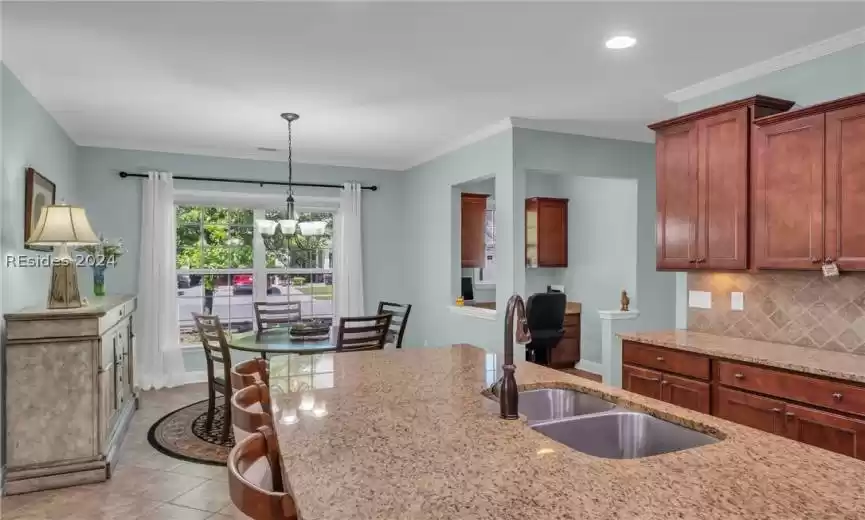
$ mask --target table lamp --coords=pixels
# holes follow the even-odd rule
[[[69,252],[69,246],[96,244],[99,240],[90,225],[83,208],[60,203],[44,207],[27,243],[28,245],[53,246],[52,270],[47,307],[51,309],[61,309],[78,308],[82,306],[78,284],[76,265]]]

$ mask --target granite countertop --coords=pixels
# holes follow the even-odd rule
[[[596,520],[729,519],[865,519],[865,462],[847,457],[537,365],[517,361],[516,379],[522,388],[550,386],[574,388],[724,438],[713,445],[642,459],[614,460],[592,457],[564,446],[530,429],[524,421],[504,421],[497,416],[498,405],[481,394],[496,377],[501,357],[467,345],[437,348],[409,348],[368,352],[274,357],[271,361],[271,383],[277,429],[286,475],[304,520],[347,519],[591,519]]]
[[[722,336],[683,330],[669,330],[654,332],[621,333],[617,335],[622,339],[727,359],[759,364],[799,372],[857,382],[865,384],[865,356],[801,347],[793,345]]]

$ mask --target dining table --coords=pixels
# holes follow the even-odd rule
[[[265,359],[268,355],[287,354],[314,354],[337,351],[337,346],[328,336],[300,337],[289,334],[289,328],[281,327],[260,332],[254,331],[233,334],[228,340],[228,346],[232,349],[249,352],[259,353]]]

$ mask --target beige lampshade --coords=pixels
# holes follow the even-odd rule
[[[54,246],[64,244],[73,246],[99,243],[99,239],[92,229],[83,208],[62,204],[57,204],[42,208],[39,219],[28,241],[28,245]]]

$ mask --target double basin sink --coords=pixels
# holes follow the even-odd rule
[[[575,450],[598,457],[613,459],[634,459],[678,451],[716,443],[716,438],[646,414],[628,410],[595,396],[569,389],[546,389],[521,390],[518,404],[519,412],[526,416],[531,428]]]

